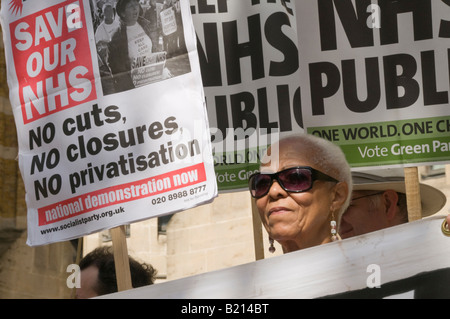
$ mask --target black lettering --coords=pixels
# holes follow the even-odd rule
[[[109,124],[118,122],[121,118],[121,113],[118,111],[117,111],[119,108],[120,107],[113,105],[106,107],[104,113],[107,118],[106,120],[105,118],[105,122],[109,123]]]
[[[155,121],[155,122],[151,124],[148,130],[148,134],[151,139],[156,139],[160,138],[163,134],[163,128],[162,123]]]
[[[257,127],[257,120],[256,116],[253,112],[255,105],[255,100],[253,96],[250,92],[243,92],[237,94],[231,95],[231,104],[233,124],[233,128],[244,128],[244,129]],[[246,125],[244,127],[244,121]]]
[[[42,182],[41,184],[38,180],[34,181],[35,195],[36,200],[40,200],[40,193],[46,199],[49,195],[49,191],[51,195],[56,195],[60,192],[62,184],[62,179],[60,175],[59,174],[55,174],[49,178],[48,183],[47,182],[47,178],[43,178]]]
[[[95,125],[99,127],[103,125],[103,121],[100,118],[100,114],[102,113],[102,109],[97,106],[99,105],[95,104],[93,106],[93,111],[92,109],[91,114],[94,120]]]
[[[418,98],[420,91],[419,84],[413,78],[417,71],[417,64],[415,60],[411,55],[405,54],[397,54],[397,55],[384,56],[384,71],[385,81],[386,101],[387,109],[403,108],[412,105]],[[399,97],[398,87],[403,87],[404,91],[403,96]],[[402,70],[401,74],[397,74],[397,67],[400,66]]]
[[[204,13],[208,14],[209,13],[217,13],[216,8],[214,4],[207,4],[208,0],[198,0],[198,13],[202,14]],[[228,12],[227,0],[217,0],[217,4],[218,10],[219,13],[223,13]],[[191,6],[191,11],[194,15],[195,13],[195,6]]]
[[[358,96],[357,83],[363,79],[357,79],[357,74],[364,74],[361,72],[356,72],[355,60],[346,60],[342,61],[342,70],[343,92],[345,103],[349,110],[360,113],[361,112],[367,112],[373,110],[379,103],[381,95],[379,68],[378,58],[369,58],[365,59],[367,97],[365,100],[361,101]]]
[[[439,33],[439,37],[444,38],[450,38],[450,21],[444,20],[442,20],[440,24]],[[444,3],[448,6],[450,6],[450,0],[442,0],[443,4]]]
[[[324,106],[324,99],[333,95],[338,91],[341,82],[339,69],[332,63],[328,62],[320,62],[316,63],[309,64],[309,69],[312,109],[313,115],[325,115]],[[326,76],[327,81],[326,85],[323,84],[322,79],[322,75]]]
[[[86,147],[87,150],[90,155],[97,155],[102,149],[102,142],[99,138],[95,137],[92,137],[94,138],[89,139],[87,144]],[[121,140],[121,144],[123,148],[125,144],[124,139],[125,141],[124,131],[119,132],[119,134]],[[133,144],[131,145],[135,145],[134,138],[134,134],[133,136]]]
[[[436,65],[434,51],[433,50],[429,51],[425,51],[421,53],[422,73],[423,92],[424,100],[424,105],[448,104],[448,92],[446,91],[437,92],[436,73]]]
[[[165,134],[170,135],[173,134],[178,128],[178,124],[176,123],[176,119],[174,116],[170,116],[172,117],[169,117],[165,120],[164,125],[166,128]]]
[[[278,105],[280,124],[280,130],[281,132],[290,131],[292,130],[290,107],[289,86],[287,85],[278,85],[277,88]]]
[[[289,18],[287,14],[280,12],[278,12],[273,14],[267,19],[264,30],[267,41],[275,48],[280,50],[284,55],[284,61],[278,62],[271,61],[269,71],[269,76],[282,76],[289,75],[298,70],[299,64],[298,50],[296,44],[282,32],[282,28],[284,25],[291,26]]]
[[[105,135],[103,139],[104,146],[104,150],[109,151],[111,151],[116,149],[119,147],[119,143],[117,139],[116,138],[116,134],[112,133],[109,133]]]
[[[267,92],[266,88],[260,88],[262,89],[258,89],[257,94],[258,98],[259,118],[260,124],[259,124],[261,128],[267,128],[269,132],[270,128],[277,128],[279,123],[275,122],[269,122],[269,109],[267,96]]]
[[[69,136],[76,132],[75,125],[74,127],[75,121],[75,120],[71,118],[66,118],[68,119],[64,120],[62,128],[63,128],[63,133],[67,136]]]
[[[198,11],[200,14],[205,13],[216,13],[215,9],[215,5],[211,4],[207,4],[207,0],[198,0]]]
[[[216,96],[215,98],[216,112],[217,123],[217,127],[222,133],[222,137],[226,136],[226,129],[230,127],[228,117],[227,105],[227,101],[226,96]]]
[[[76,116],[77,130],[77,131],[82,132],[91,128],[90,114],[87,111],[86,113],[80,114]],[[84,118],[84,122],[83,120]]]
[[[201,68],[202,79],[204,87],[218,86],[222,85],[221,71],[218,34],[217,25],[214,23],[203,23],[205,42],[203,47],[198,38],[197,38],[199,59]]]
[[[337,49],[336,23],[335,18],[333,4],[334,5],[347,37],[352,48],[373,46],[374,44],[373,30],[367,27],[367,20],[371,13],[367,11],[367,7],[371,4],[371,0],[361,0],[355,1],[356,5],[356,13],[351,0],[319,0],[318,3],[321,47],[322,51],[333,50]]]
[[[44,141],[44,143],[48,144],[52,142],[55,136],[56,131],[55,127],[53,123],[46,123],[43,128],[43,134],[41,127],[37,127],[37,131],[36,133],[33,129],[29,131],[29,138],[30,150],[34,150],[34,143],[36,143],[37,147],[41,147],[42,145],[42,141]]]
[[[227,22],[223,23],[223,31],[225,47],[225,56],[227,71],[227,76],[228,84],[231,85],[242,83],[240,61],[241,57],[250,57],[252,73],[252,79],[256,80],[264,77],[265,72],[264,67],[263,47],[262,43],[260,19],[260,15],[255,15],[248,17],[248,28],[249,42],[241,43],[238,42],[238,34],[243,32],[243,29],[237,31],[237,22],[235,21]]]
[[[302,128],[304,128],[303,122],[303,118],[301,108],[301,88],[299,87],[296,91],[294,95],[293,104],[293,109],[294,117],[298,125]]]
[[[399,42],[398,33],[398,26],[397,15],[400,13],[412,12],[414,37],[415,41],[430,39],[433,37],[432,13],[431,0],[379,0],[378,4],[381,10],[381,19],[380,40],[382,45],[398,43]]]

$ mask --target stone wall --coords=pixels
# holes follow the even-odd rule
[[[66,280],[69,275],[66,271],[68,265],[75,262],[75,249],[69,242],[56,244],[33,248],[26,245],[26,215],[25,192],[23,182],[21,178],[17,160],[18,150],[16,129],[12,109],[9,101],[5,57],[3,50],[2,34],[0,28],[0,204],[0,299],[11,298],[70,298],[72,290],[67,288]]]
[[[66,272],[68,264],[73,264],[75,260],[76,251],[70,242],[66,242],[42,246],[33,248],[26,245],[26,232],[23,233],[9,248],[0,258],[0,299],[66,299],[72,297],[72,290],[67,287],[66,281],[70,273]]]

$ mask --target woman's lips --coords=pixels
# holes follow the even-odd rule
[[[270,209],[268,213],[268,217],[270,217],[272,215],[281,214],[286,212],[290,210],[289,209],[284,207],[276,207],[271,209]]]

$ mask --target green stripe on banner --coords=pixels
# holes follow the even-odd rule
[[[245,163],[240,164],[235,164],[227,166],[225,165],[219,165],[215,167],[216,178],[218,185],[219,191],[235,190],[240,189],[248,189],[248,177],[253,173],[259,170],[259,163],[251,163],[253,164]]]
[[[307,129],[308,133],[320,136],[333,142],[342,148],[351,166],[356,167],[378,165],[386,165],[427,162],[448,161],[450,157],[450,117],[436,117],[432,118],[394,121],[337,126],[313,127]]]

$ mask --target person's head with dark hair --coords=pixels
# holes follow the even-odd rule
[[[79,265],[81,272],[80,288],[77,288],[76,297],[78,299],[90,298],[102,295],[118,292],[114,256],[112,247],[106,246],[104,247],[99,247],[90,252],[81,260]],[[157,271],[151,265],[144,263],[140,263],[129,256],[131,279],[133,288],[149,285],[153,284],[156,276]]]
[[[121,21],[127,25],[134,25],[137,21],[141,13],[141,8],[140,4],[138,0],[119,0],[116,4],[116,11]]]

